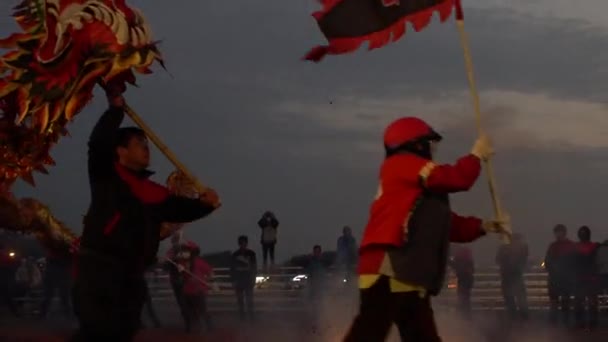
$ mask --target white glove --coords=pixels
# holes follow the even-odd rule
[[[488,137],[486,134],[481,134],[479,138],[476,141],[470,153],[477,157],[481,160],[487,160],[494,154],[494,150]]]

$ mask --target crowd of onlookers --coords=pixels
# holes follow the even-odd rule
[[[555,241],[549,245],[543,264],[548,274],[547,288],[550,300],[550,322],[568,324],[573,320],[577,327],[593,329],[598,323],[598,296],[608,291],[608,241],[601,243],[592,242],[590,229],[584,225],[577,231],[577,242],[569,240],[566,227],[560,224],[553,229]],[[52,298],[57,294],[65,317],[71,316],[70,301],[70,261],[67,255],[49,253],[46,258],[20,257],[0,244],[0,291],[4,303],[14,315],[33,314],[40,317],[46,317]],[[207,307],[207,297],[209,290],[215,286],[213,282],[213,268],[201,257],[199,246],[191,241],[182,241],[181,234],[177,233],[171,237],[171,246],[159,264],[169,275],[170,283],[187,331],[199,331],[204,324],[210,330],[213,325]],[[528,246],[522,235],[514,234],[510,243],[501,245],[497,252],[495,261],[499,268],[504,305],[510,318],[526,320],[528,316],[527,288],[523,277],[530,264]],[[328,262],[320,245],[315,245],[305,264],[306,283],[310,302],[313,307],[326,291],[330,266],[346,283],[352,280],[357,261],[357,244],[350,228],[346,225],[337,241],[335,260]],[[258,276],[258,263],[256,254],[249,246],[249,236],[238,236],[238,249],[232,253],[230,260],[230,276],[240,317],[244,320],[253,320],[255,316],[253,292]],[[463,245],[454,245],[449,263],[457,278],[457,290],[460,310],[468,318],[471,314],[471,292],[474,286],[475,266],[471,250]],[[257,224],[261,230],[262,270],[269,271],[274,268],[279,221],[273,213],[269,211],[263,214]],[[154,310],[149,290],[147,296],[146,311],[155,326],[160,326],[160,322]],[[37,306],[27,306],[25,298],[38,297]]]
[[[592,329],[598,325],[598,295],[608,291],[608,241],[601,243],[592,242],[590,229],[584,225],[577,231],[577,242],[569,240],[566,227],[560,224],[553,229],[555,241],[549,245],[543,264],[548,274],[547,288],[550,300],[550,322],[568,324],[573,320],[577,327]],[[66,254],[49,253],[46,258],[20,257],[0,244],[0,290],[3,302],[15,316],[20,316],[27,313],[42,317],[46,316],[52,299],[57,293],[65,317],[71,316],[70,301],[70,261]],[[159,260],[161,266],[169,275],[170,283],[187,331],[199,331],[204,325],[210,330],[213,326],[207,303],[208,292],[213,286],[213,268],[201,257],[199,246],[191,241],[183,241],[179,232],[171,237],[171,245],[165,256]],[[501,287],[507,314],[512,319],[527,320],[528,314],[527,288],[523,277],[530,266],[528,245],[521,234],[514,234],[510,243],[501,245],[495,259],[501,279]],[[345,283],[352,280],[357,261],[357,244],[350,228],[346,225],[337,241],[335,259],[329,262],[324,258],[321,245],[315,245],[305,264],[305,272],[309,303],[314,306],[326,291],[330,267]],[[230,276],[240,317],[244,320],[253,320],[255,315],[253,292],[258,276],[258,263],[256,254],[249,246],[249,236],[238,236],[238,249],[233,252],[230,259]],[[460,310],[468,318],[471,314],[471,292],[474,287],[475,266],[471,250],[463,245],[453,245],[450,265],[457,278],[457,290]],[[279,221],[273,213],[269,211],[263,214],[257,224],[261,230],[262,270],[268,272],[274,268]],[[161,326],[155,311],[149,290],[147,294],[146,312],[155,326]],[[38,297],[37,306],[27,306],[24,298]]]
[[[599,295],[608,293],[608,240],[602,243],[593,242],[590,228],[586,226],[580,227],[577,232],[577,241],[573,241],[568,238],[567,228],[560,223],[553,228],[555,240],[549,245],[542,265],[548,273],[547,287],[550,303],[549,319],[551,323],[569,325],[572,320],[577,328],[592,329],[597,328],[599,315],[598,302]],[[514,234],[511,242],[500,247],[496,256],[496,263],[499,268],[504,304],[511,319],[527,320],[529,311],[526,285],[523,277],[529,266],[529,248],[522,235]],[[472,253],[467,247],[455,246],[451,259],[451,265],[458,279],[458,287],[459,306],[464,316],[471,316],[471,292],[474,286],[474,263]]]
[[[0,283],[3,302],[15,316],[29,314],[45,318],[53,297],[58,294],[62,310],[66,317],[71,317],[70,296],[71,284],[72,258],[70,254],[60,252],[60,248],[46,248],[46,257],[36,260],[32,257],[19,256],[4,246],[0,244]],[[168,273],[172,290],[184,322],[185,331],[200,331],[204,325],[210,330],[213,326],[207,307],[207,297],[209,290],[215,286],[213,282],[213,269],[200,254],[200,247],[192,241],[184,241],[179,232],[171,236],[171,245],[168,251],[150,271],[155,272],[160,268]],[[262,254],[262,265],[258,265],[257,255],[249,246],[249,237],[245,235],[237,237],[238,247],[232,254],[230,260],[230,276],[240,317],[243,321],[255,319],[254,298],[253,294],[259,267],[265,272],[271,272],[275,267],[275,249],[278,239],[279,221],[272,212],[266,211],[257,223],[261,231],[260,238]],[[323,251],[320,245],[315,245],[305,263],[306,285],[312,302],[319,298],[324,291],[330,267],[336,268],[344,282],[352,280],[357,258],[357,244],[350,228],[346,226],[337,241],[335,259],[328,262],[327,258],[323,258]],[[153,305],[151,293],[148,288],[144,311],[154,326],[159,327],[161,323]]]
[[[213,327],[207,308],[207,296],[209,289],[214,286],[212,282],[213,269],[200,255],[200,250],[196,244],[190,241],[182,241],[180,233],[172,235],[171,245],[161,263],[169,275],[171,286],[177,303],[184,321],[186,331],[199,330],[202,326],[204,322],[209,330]],[[235,294],[239,315],[242,320],[255,320],[254,297],[254,290],[258,276],[258,261],[256,253],[249,246],[249,238],[245,234],[237,238],[238,248],[232,254],[230,260],[230,278]],[[275,265],[275,248],[277,241],[279,222],[274,214],[269,211],[264,213],[258,223],[261,233],[260,239],[263,257],[262,269],[266,272],[272,270]],[[315,244],[311,255],[306,264],[307,286],[311,300],[318,299],[323,291],[328,273],[329,264],[323,259],[321,246]],[[335,263],[344,275],[344,281],[350,280],[356,263],[357,249],[356,241],[349,227],[344,227],[342,236],[338,238]],[[149,300],[147,307],[150,316],[154,322],[156,316]]]
[[[44,318],[47,314],[53,297],[58,294],[61,300],[63,312],[67,318],[71,316],[70,299],[70,280],[68,270],[58,275],[56,261],[49,257],[36,259],[31,256],[22,256],[0,244],[0,290],[2,298],[2,302],[14,316],[32,315]]]

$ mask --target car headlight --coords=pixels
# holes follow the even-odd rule
[[[307,275],[300,274],[302,275],[297,275],[292,278],[292,281],[295,282],[299,282],[307,279]]]
[[[256,279],[256,284],[260,284],[265,282],[268,281],[269,277],[259,276],[257,276]]]

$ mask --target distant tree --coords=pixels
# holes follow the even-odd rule
[[[230,251],[223,251],[221,252],[217,252],[202,254],[202,258],[203,258],[212,266],[218,268],[223,268],[230,267],[232,252]]]
[[[0,235],[0,242],[7,248],[15,251],[19,257],[29,256],[37,258],[44,256],[45,252],[39,242],[33,236],[29,235],[25,235],[20,233],[16,233],[11,231],[1,230],[2,232]]]
[[[285,264],[285,266],[306,268],[310,262],[311,254],[304,254],[300,255],[297,255],[290,258]],[[322,253],[321,258],[322,263],[327,267],[329,267],[333,265],[336,259],[336,251],[327,251]]]

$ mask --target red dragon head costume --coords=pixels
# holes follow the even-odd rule
[[[156,61],[163,63],[160,54],[151,38],[151,32],[141,12],[126,5],[124,0],[23,0],[15,9],[13,16],[23,31],[0,40],[0,49],[10,50],[0,60],[0,183],[11,185],[18,176],[33,184],[32,171],[46,171],[44,165],[54,165],[48,151],[62,135],[67,134],[66,125],[91,100],[93,87],[98,83],[135,83],[133,69],[141,73],[151,73],[149,66]]]

